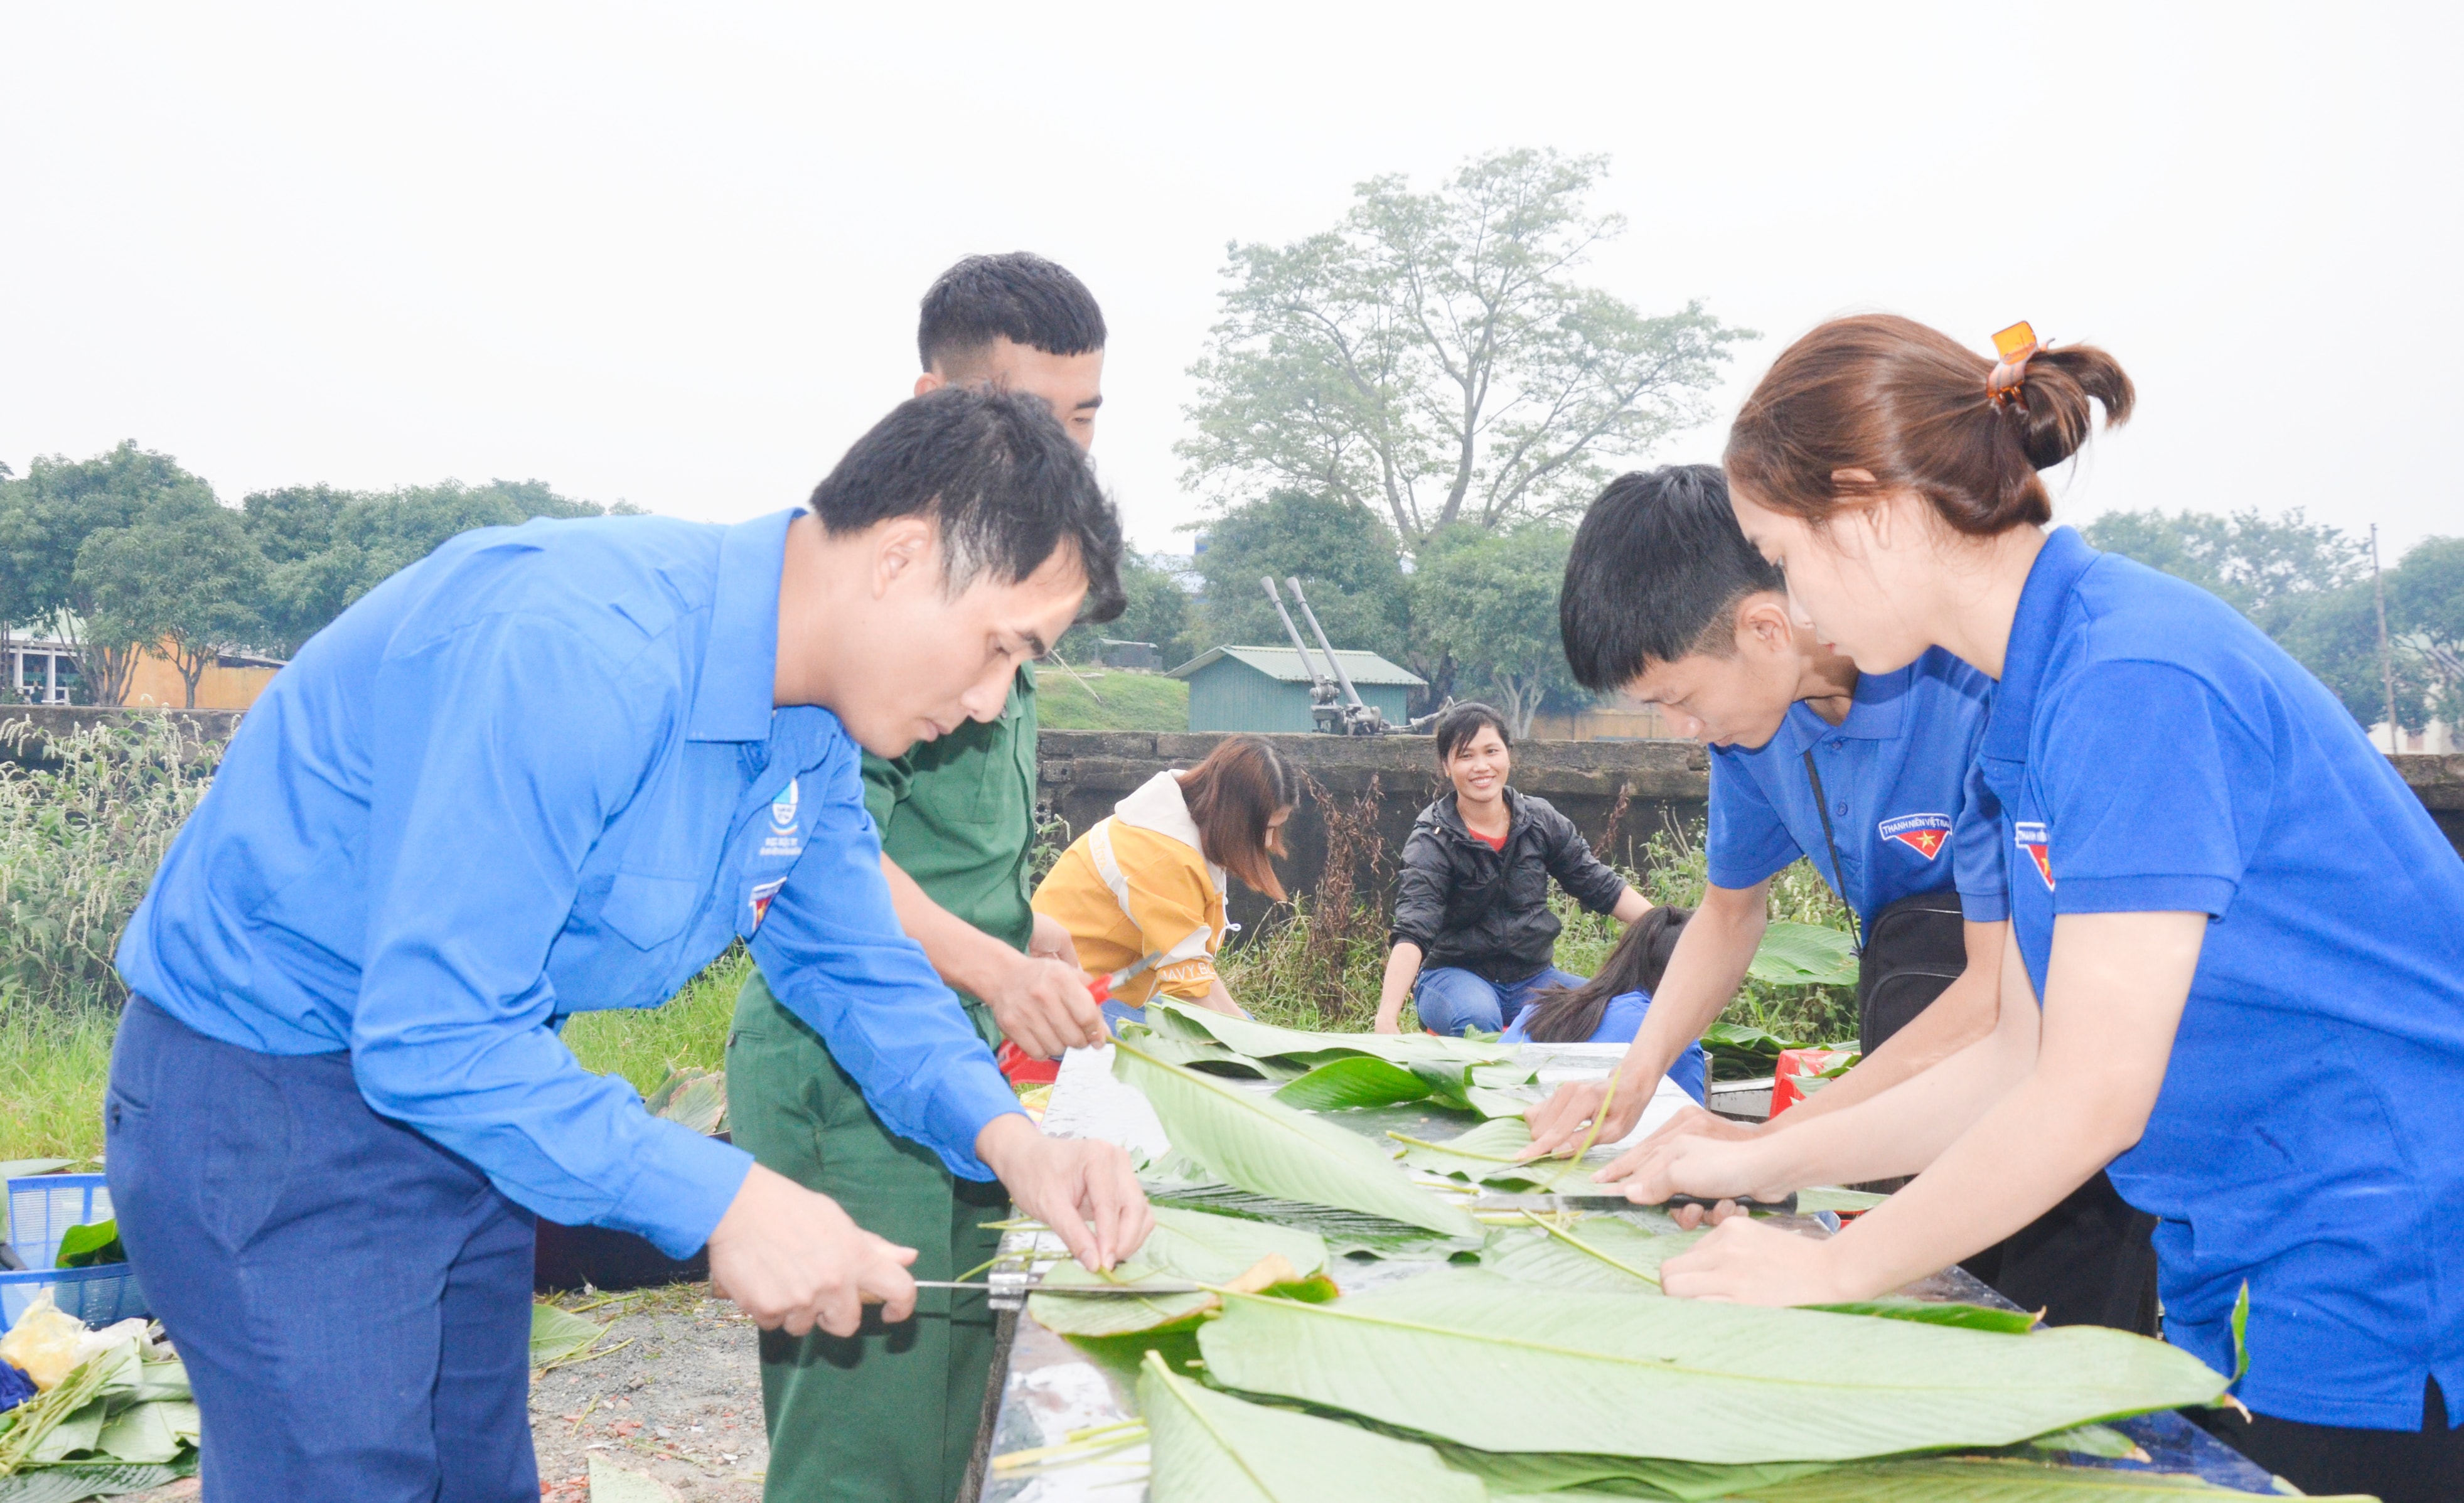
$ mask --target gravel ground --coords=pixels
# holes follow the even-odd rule
[[[731,1303],[711,1298],[706,1285],[680,1285],[610,1296],[561,1296],[557,1302],[607,1326],[589,1355],[534,1377],[530,1405],[543,1499],[573,1503],[588,1498],[592,1461],[656,1478],[679,1503],[758,1503],[767,1459],[754,1327]]]
[[[684,1284],[616,1295],[560,1295],[556,1302],[605,1326],[593,1352],[534,1376],[529,1407],[544,1503],[585,1503],[594,1464],[654,1478],[676,1503],[759,1503],[767,1461],[754,1325],[730,1303],[710,1298],[707,1285]],[[197,1498],[199,1484],[192,1479],[119,1503],[167,1503]]]

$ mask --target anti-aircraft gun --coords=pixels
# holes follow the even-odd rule
[[[1363,701],[1335,654],[1296,577],[1287,577],[1286,582],[1317,641],[1332,677],[1320,672],[1286,607],[1272,577],[1262,577],[1262,583],[1290,638],[1303,666],[1312,678],[1311,714],[1317,730],[1332,734],[1373,736],[1405,731],[1419,733],[1454,703],[1451,696],[1436,711],[1399,726],[1386,720],[1381,710]]]

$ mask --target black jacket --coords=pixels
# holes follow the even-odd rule
[[[1512,821],[1503,851],[1494,851],[1467,831],[1458,812],[1456,793],[1448,792],[1421,811],[1401,855],[1397,909],[1390,942],[1409,941],[1421,947],[1424,966],[1463,967],[1494,983],[1517,982],[1551,964],[1560,925],[1547,902],[1551,875],[1589,910],[1612,912],[1627,884],[1595,856],[1572,822],[1544,800],[1507,787],[1505,791]]]

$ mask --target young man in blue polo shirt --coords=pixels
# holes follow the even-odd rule
[[[832,1201],[755,1164],[745,1151],[649,1116],[623,1080],[585,1073],[554,1033],[572,1011],[657,1005],[736,939],[746,941],[784,1005],[823,1036],[879,1117],[965,1179],[1000,1178],[1025,1212],[1053,1224],[1089,1266],[1108,1266],[1139,1244],[1150,1219],[1123,1154],[1041,1137],[952,996],[895,920],[858,770],[863,750],[888,755],[1001,712],[1015,673],[1079,616],[1118,611],[1119,524],[1077,448],[1037,399],[955,388],[906,402],[854,446],[802,510],[722,528],[652,517],[545,522],[463,534],[378,587],[310,642],[253,709],[126,933],[117,961],[134,995],[119,1035],[106,1111],[109,1175],[131,1264],[184,1356],[202,1409],[209,1494],[234,1498],[536,1499],[525,1398],[533,1214],[636,1230],[677,1257],[708,1245],[715,1285],[766,1327],[853,1332],[865,1302],[908,1318],[913,1253],[858,1228]]]
[[[1623,1064],[1602,1138],[1628,1132],[1660,1075],[1707,1028],[1743,980],[1766,923],[1768,883],[1805,856],[1853,911],[1864,939],[1867,1002],[1916,988],[1914,1016],[1878,1020],[1869,1005],[1865,1059],[1844,1077],[1759,1130],[1694,1110],[1662,1133],[1744,1137],[1759,1132],[1818,1131],[1821,1118],[1886,1090],[1987,1035],[1995,1023],[2008,904],[1996,811],[1970,771],[1990,714],[1991,680],[1939,649],[1890,674],[1865,674],[1793,621],[1781,576],[1746,542],[1717,467],[1684,466],[1619,477],[1587,513],[1571,556],[1560,609],[1565,648],[1579,681],[1659,705],[1680,732],[1709,743],[1708,887]],[[2146,1227],[2099,1177],[2057,1215],[1970,1261],[1971,1271],[2055,1322],[2153,1329]],[[1600,1109],[1603,1085],[1567,1086],[1531,1114],[1535,1155],[1573,1146]],[[1888,953],[1904,933],[1933,929],[1910,967]]]

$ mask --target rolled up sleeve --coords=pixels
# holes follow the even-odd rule
[[[752,952],[781,1004],[818,1031],[890,1131],[931,1148],[952,1173],[977,1182],[995,1178],[973,1148],[981,1130],[998,1116],[1023,1112],[959,1003],[896,921],[852,745],[812,778],[806,803],[813,810],[803,851],[751,939]]]
[[[475,1163],[508,1197],[553,1221],[624,1227],[681,1258],[705,1244],[753,1161],[744,1152],[648,1115],[624,1079],[586,1072],[549,1027],[557,1000],[544,976],[547,955],[573,909],[583,861],[643,774],[663,712],[655,689],[633,683],[606,652],[556,621],[493,616],[387,656],[374,690],[365,955],[351,1041],[355,1078],[371,1108]]]

